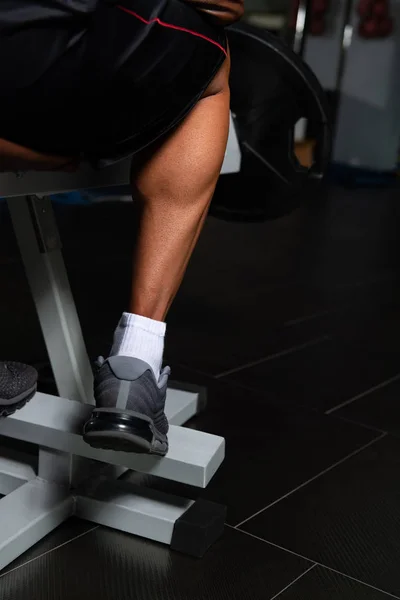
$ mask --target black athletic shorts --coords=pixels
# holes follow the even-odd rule
[[[155,141],[179,123],[200,98],[225,59],[227,44],[223,29],[210,24],[200,13],[180,0],[0,0],[0,137],[42,152],[64,155],[80,155],[100,167],[134,154]]]

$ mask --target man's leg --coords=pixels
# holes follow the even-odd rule
[[[189,260],[202,228],[222,166],[228,137],[230,96],[228,83],[229,65],[227,60],[207,91],[207,96],[200,100],[194,109],[180,126],[156,152],[134,180],[142,206],[140,230],[134,261],[130,312],[163,322],[178,290]]]
[[[111,357],[103,364],[96,377],[95,394],[98,409],[94,411],[92,418],[85,426],[85,440],[95,446],[136,452],[140,451],[166,454],[168,425],[164,413],[165,398],[169,369],[158,375],[161,368],[166,315],[178,290],[206,217],[223,162],[229,131],[229,60],[226,60],[204,95],[184,121],[158,148],[142,168],[132,172],[134,196],[140,203],[141,212],[139,234],[133,262],[132,294],[129,313],[124,313],[115,333]]]

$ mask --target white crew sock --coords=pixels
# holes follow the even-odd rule
[[[166,328],[165,323],[137,315],[124,312],[115,331],[111,355],[113,356],[117,355],[128,356],[140,359],[149,364],[153,370],[157,381],[158,381],[162,364],[164,345],[164,339]]]

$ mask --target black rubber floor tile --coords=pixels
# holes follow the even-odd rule
[[[239,310],[236,315],[226,316],[222,319],[215,310],[191,323],[183,318],[183,309],[179,313],[179,322],[168,324],[165,359],[179,362],[184,366],[195,368],[212,375],[220,375],[266,357],[276,356],[282,353],[290,352],[318,340],[326,334],[326,330],[320,326],[320,322],[313,322],[306,327],[302,324],[287,328],[283,324],[278,328],[273,324],[257,317],[257,306],[250,306],[242,316]],[[240,320],[240,329],[232,325]]]
[[[100,528],[95,531],[0,578],[0,595],[3,600],[84,600],[91,598],[98,600],[199,600],[269,600],[310,566],[308,562],[236,531],[227,529],[223,537],[200,560],[172,552],[167,547],[109,529]]]
[[[366,395],[362,396],[336,411],[334,411],[333,415],[370,426],[385,431],[387,431],[397,436],[400,436],[400,406],[399,402],[400,394],[400,374],[399,377],[386,385],[379,387]]]
[[[226,459],[206,490],[190,488],[151,476],[134,473],[128,474],[131,480],[189,498],[202,497],[228,506],[228,524],[236,525],[256,512],[372,440],[377,433],[335,418],[304,411],[284,408],[264,396],[254,393],[177,368],[173,368],[174,378],[198,383],[208,388],[208,403],[205,410],[186,425],[190,427],[224,437],[226,441]]]
[[[348,575],[395,596],[400,596],[400,476],[400,440],[386,436],[252,519],[242,526],[245,530],[266,540],[295,552],[309,559]]]
[[[325,568],[315,566],[285,591],[277,596],[276,600],[389,600],[392,596],[377,590],[347,577]]]
[[[318,297],[319,291],[312,285],[288,285],[277,290],[261,290],[260,285],[253,295],[247,296],[236,292],[228,308],[224,300],[213,299],[212,304],[200,296],[193,298],[184,287],[169,317],[166,344],[166,357],[214,375],[219,375],[255,361],[301,350],[324,336],[338,337],[338,342],[350,343],[365,354],[365,350],[392,352],[396,350],[397,331],[388,325],[383,332],[379,330],[381,315],[390,310],[384,302],[387,298],[382,291],[382,285],[366,283],[350,293],[347,301],[340,299],[341,293],[344,297],[346,292],[331,292],[328,301]],[[298,316],[283,306],[294,299],[302,308]],[[275,308],[279,305],[283,313],[279,319]],[[375,297],[376,292],[378,287],[381,296]],[[269,307],[265,312],[261,307]]]
[[[379,350],[363,349],[341,340],[327,339],[299,350],[236,372],[227,376],[228,380],[246,387],[277,396],[283,404],[302,406],[323,412],[336,406],[382,382],[398,373],[400,364],[398,354]]]
[[[343,339],[349,341],[358,348],[386,352],[390,351],[397,352],[399,347],[400,327],[400,317],[398,308],[400,303],[398,281],[396,281],[396,288],[391,291],[386,290],[383,294],[383,298],[381,302],[372,307],[370,311],[365,307],[360,306],[356,315],[354,310],[351,315],[353,322],[344,322],[345,327],[341,327],[338,321],[337,334]],[[383,302],[389,298],[390,302]]]

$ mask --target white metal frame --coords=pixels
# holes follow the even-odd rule
[[[5,444],[0,449],[0,493],[5,495],[0,501],[0,569],[7,565],[73,514],[91,521],[164,543],[183,551],[200,556],[223,530],[223,510],[216,505],[201,506],[202,522],[196,514],[196,529],[189,525],[187,544],[185,540],[185,518],[189,522],[195,503],[191,500],[175,497],[151,489],[135,486],[118,478],[128,470],[136,470],[202,488],[206,487],[224,459],[225,443],[223,438],[180,427],[204,406],[204,389],[168,389],[166,411],[171,426],[169,435],[170,449],[165,458],[92,449],[82,441],[82,427],[94,403],[92,391],[93,376],[62,256],[61,246],[48,194],[58,192],[125,184],[129,182],[129,161],[125,161],[96,173],[86,166],[76,174],[28,173],[21,177],[15,174],[0,174],[0,196],[7,197],[14,228],[41,326],[60,397],[38,393],[24,408],[9,418],[0,421],[0,435],[38,445],[38,456],[13,450]],[[222,173],[238,172],[240,166],[240,151],[235,131],[232,125]],[[193,539],[198,531],[198,543]]]

